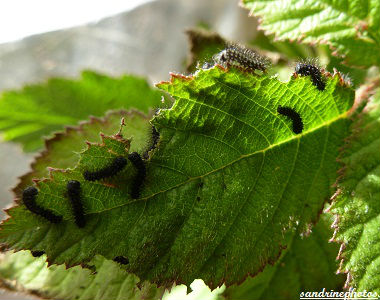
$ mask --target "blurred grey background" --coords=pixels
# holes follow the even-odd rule
[[[141,5],[132,10],[85,25],[31,36],[15,42],[0,45],[0,91],[19,88],[26,84],[40,82],[54,76],[77,77],[82,69],[92,69],[111,75],[119,75],[127,73],[140,75],[148,78],[152,84],[169,78],[169,72],[182,72],[189,48],[184,31],[202,22],[228,39],[243,42],[255,37],[257,24],[254,18],[248,18],[248,12],[237,5],[239,0],[158,0]],[[23,153],[20,147],[16,144],[0,142],[0,160],[2,164],[0,171],[0,204],[2,208],[10,205],[13,197],[9,189],[17,183],[17,177],[28,171],[31,162],[35,154]],[[9,294],[0,290],[0,299],[36,299],[29,296]],[[0,217],[5,218],[4,211]]]

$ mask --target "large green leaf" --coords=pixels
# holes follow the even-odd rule
[[[21,251],[16,253],[9,252],[2,255],[0,259],[0,274],[2,285],[10,289],[32,293],[44,298],[62,299],[71,300],[77,299],[86,300],[106,300],[110,299],[117,300],[148,299],[160,299],[164,292],[163,288],[158,289],[153,285],[146,282],[140,284],[140,288],[136,287],[139,280],[136,276],[127,273],[115,262],[104,259],[103,257],[97,256],[88,264],[97,271],[93,273],[90,269],[84,269],[79,266],[73,268],[67,269],[62,265],[47,267],[45,254],[39,258],[34,258],[29,251]]]
[[[312,229],[312,233],[308,236],[296,236],[284,254],[274,266],[267,266],[262,273],[253,278],[249,278],[240,285],[227,288],[224,293],[225,298],[234,300],[273,299],[295,299],[299,298],[301,292],[312,291],[319,291],[324,288],[328,291],[333,290],[338,291],[343,287],[344,281],[344,275],[335,275],[335,271],[338,264],[336,260],[336,254],[339,248],[337,244],[327,242],[332,235],[331,222],[328,214],[323,214],[317,225]]]
[[[3,133],[5,140],[13,141],[22,143],[25,150],[29,151],[39,149],[43,144],[43,137],[57,130],[62,130],[64,125],[75,125],[81,120],[87,120],[89,116],[103,116],[105,112],[111,109],[134,108],[146,113],[150,107],[157,107],[160,103],[160,92],[150,87],[144,79],[132,76],[125,76],[118,78],[114,78],[88,71],[84,71],[80,80],[72,80],[60,78],[53,78],[45,83],[27,86],[20,91],[5,91],[0,98],[0,129]]]
[[[339,180],[337,197],[334,201],[332,211],[336,216],[334,239],[342,244],[339,256],[341,260],[340,272],[348,273],[347,286],[355,287],[359,290],[375,291],[379,295],[380,289],[380,187],[380,91],[370,101],[353,126],[353,136],[348,140],[348,144],[342,156],[342,160],[345,164],[343,171],[343,177]]]
[[[380,57],[378,54],[380,51],[380,6],[379,1],[343,1],[321,0],[300,1],[294,0],[242,0],[242,4],[249,9],[251,14],[261,17],[260,28],[270,33],[274,33],[277,39],[282,40],[288,39],[293,40],[300,40],[307,43],[312,43],[327,42],[341,54],[345,56],[347,61],[352,65],[365,66],[380,65]]]
[[[228,285],[241,281],[248,275],[257,274],[266,264],[275,262],[296,230],[306,230],[311,222],[316,221],[336,177],[338,150],[347,134],[349,122],[346,116],[353,102],[354,91],[343,84],[339,75],[327,77],[326,91],[320,92],[307,77],[292,78],[289,82],[283,83],[274,78],[215,67],[207,70],[200,70],[193,77],[173,76],[171,83],[160,83],[160,87],[170,93],[176,103],[169,109],[162,110],[152,121],[161,134],[158,148],[147,162],[147,174],[140,199],[131,199],[130,193],[135,171],[130,163],[119,175],[104,182],[86,182],[81,175],[84,170],[97,169],[110,163],[116,155],[128,155],[130,142],[118,136],[104,137],[101,144],[90,144],[88,149],[81,154],[81,159],[75,170],[51,171],[51,178],[36,183],[39,191],[37,202],[63,216],[63,224],[53,225],[27,211],[24,206],[16,206],[8,211],[10,217],[1,225],[0,240],[15,249],[45,250],[51,263],[65,263],[70,266],[90,261],[96,253],[111,259],[122,254],[130,259],[127,270],[136,274],[143,280],[147,279],[162,285],[171,286],[173,282],[189,284],[196,278],[202,278],[212,289],[224,282]],[[66,182],[73,179],[81,181],[87,224],[82,230],[75,226],[69,203],[65,196]],[[304,125],[302,134],[294,135],[290,121],[276,113],[279,105],[291,106],[302,116]]]

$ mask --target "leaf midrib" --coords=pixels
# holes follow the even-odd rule
[[[264,153],[272,148],[281,147],[282,145],[313,133],[322,128],[328,126],[341,119],[346,119],[348,112],[344,112],[336,117],[325,122],[314,128],[309,130],[304,133],[296,135],[282,141],[273,144],[263,149],[250,153],[241,155],[240,157],[222,166],[204,174],[198,176],[190,177],[187,180],[177,184],[172,187],[166,189],[155,193],[150,195],[143,198],[136,199],[123,204],[108,208],[100,211],[89,213],[86,215],[96,214],[100,213],[128,205],[136,202],[145,201],[158,195],[179,187],[188,183],[194,180],[200,179],[219,171],[232,165],[242,160],[250,157],[260,153]],[[168,168],[168,166],[160,165],[158,164],[156,165],[164,168]],[[175,130],[180,131],[178,128],[167,127]]]
[[[222,170],[242,160],[253,156],[260,153],[264,153],[269,150],[273,148],[280,147],[283,145],[296,139],[299,139],[303,137],[313,133],[318,130],[326,126],[329,126],[338,120],[346,118],[349,112],[347,111],[330,120],[320,124],[320,125],[309,130],[304,133],[293,136],[289,138],[273,144],[263,149],[250,153],[241,155],[240,157],[222,166],[204,174],[198,176],[190,177],[186,180],[164,190],[155,193],[145,197],[129,201],[129,202],[118,205],[94,212],[88,213],[85,215],[101,214],[101,213],[115,209],[138,202],[142,201],[146,201],[160,194],[165,193],[188,183],[198,179],[203,178],[214,173]],[[165,165],[156,165],[165,168],[169,168],[174,171],[178,171]],[[182,131],[176,128],[166,127],[179,131]],[[22,231],[25,230],[21,228],[17,231]],[[71,220],[69,219],[63,219],[66,220]]]

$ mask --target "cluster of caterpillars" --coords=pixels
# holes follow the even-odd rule
[[[152,142],[149,148],[141,156],[136,152],[128,154],[128,160],[122,156],[115,157],[110,165],[95,171],[85,171],[83,174],[84,179],[88,181],[96,181],[111,177],[123,170],[129,160],[137,171],[132,184],[131,196],[134,200],[140,197],[140,191],[146,175],[146,168],[144,160],[149,158],[148,152],[155,149],[159,140],[160,136],[157,130],[152,126],[151,136]],[[270,64],[270,60],[251,49],[238,44],[230,43],[226,48],[213,57],[214,62],[225,67],[235,67],[252,72],[258,70],[265,72],[267,68]],[[86,222],[81,197],[81,186],[79,181],[71,180],[67,184],[67,195],[71,204],[76,225],[81,228],[85,226]],[[63,218],[52,211],[38,205],[35,200],[38,190],[34,187],[28,187],[23,192],[23,201],[28,210],[44,218],[52,223],[60,223]],[[313,84],[318,90],[323,91],[326,85],[319,66],[314,61],[308,61],[304,62],[298,62],[295,68],[295,74],[302,76],[309,76]],[[301,116],[293,108],[284,106],[278,106],[277,113],[286,117],[292,121],[292,129],[295,134],[300,134],[303,130],[303,122]],[[121,264],[129,264],[128,258],[121,256],[117,256],[113,260]],[[45,252],[39,251],[32,251],[32,255],[36,257],[41,256]]]
[[[213,56],[214,62],[224,67],[237,67],[244,70],[252,72],[258,70],[265,72],[270,63],[269,59],[266,58],[255,51],[242,45],[234,43],[227,44],[226,48],[217,54]],[[295,67],[295,74],[302,76],[309,76],[313,85],[320,91],[325,91],[326,83],[322,75],[321,68],[315,60],[308,60],[303,62],[298,62]],[[279,106],[277,109],[277,113],[286,117],[292,121],[292,129],[295,134],[302,133],[304,125],[301,116],[292,107]]]
[[[83,171],[83,178],[88,181],[97,181],[114,176],[123,170],[129,160],[137,171],[132,181],[132,188],[130,194],[131,198],[136,199],[140,197],[141,190],[146,174],[146,167],[145,162],[138,152],[131,152],[126,159],[124,156],[118,156],[113,159],[111,164],[101,169],[94,171]],[[82,201],[81,192],[81,185],[79,181],[75,180],[68,181],[66,186],[67,196],[71,204],[72,210],[75,220],[75,224],[80,228],[85,227],[86,223]],[[23,191],[22,200],[28,210],[44,218],[52,223],[59,223],[63,220],[62,216],[57,215],[51,210],[39,206],[36,202],[36,198],[38,194],[38,190],[34,187],[28,187]],[[155,149],[159,140],[159,133],[152,125],[152,143],[149,148],[145,151],[143,155],[145,158],[149,158],[148,153],[153,149]]]

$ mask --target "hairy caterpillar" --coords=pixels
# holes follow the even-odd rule
[[[262,56],[255,51],[242,45],[234,43],[229,43],[226,48],[217,54],[213,57],[215,62],[225,67],[235,66],[249,71],[260,70],[264,72],[270,64],[270,60],[266,57]]]
[[[298,62],[296,65],[295,69],[295,73],[302,76],[310,76],[312,82],[314,86],[316,86],[318,90],[323,91],[325,88],[326,84],[323,78],[321,73],[320,68],[316,63],[311,61],[306,61],[308,62]]]
[[[303,128],[303,124],[301,116],[295,111],[291,108],[287,107],[279,106],[277,110],[278,113],[287,117],[292,120],[293,130],[294,133],[298,134],[302,132]]]
[[[42,217],[52,223],[60,223],[62,220],[62,216],[57,215],[52,212],[51,210],[41,207],[36,203],[35,199],[38,194],[38,190],[34,187],[27,187],[23,192],[22,198],[25,205],[29,211]]]
[[[86,223],[85,220],[82,202],[81,201],[80,193],[81,191],[80,182],[79,182],[75,180],[72,180],[67,183],[67,191],[72,207],[76,225],[81,228],[85,226]]]

